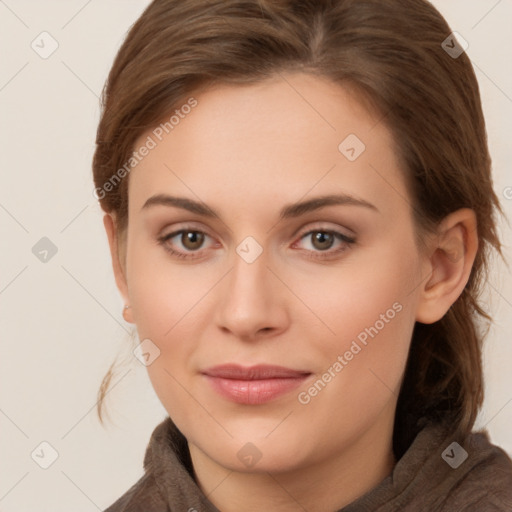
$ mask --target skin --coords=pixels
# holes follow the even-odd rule
[[[396,462],[392,450],[394,413],[415,321],[431,323],[440,319],[460,295],[468,279],[477,249],[476,219],[471,209],[458,210],[447,217],[419,248],[416,244],[411,198],[393,148],[391,133],[352,91],[320,78],[298,73],[249,86],[218,86],[197,95],[198,105],[129,173],[129,219],[126,238],[118,238],[113,214],[104,217],[117,285],[126,304],[125,319],[136,325],[140,340],[151,339],[161,353],[147,368],[156,394],[189,443],[196,481],[219,510],[329,511],[347,505],[389,476]],[[313,373],[300,388],[261,405],[237,405],[216,393],[199,371],[228,361],[243,365],[274,364]],[[353,341],[398,302],[402,309],[306,404],[298,402],[298,393],[307,391],[349,349]],[[285,205],[335,193],[345,193],[373,204],[375,208],[346,204],[329,206],[281,221],[278,214]],[[173,206],[158,205],[142,209],[145,202],[154,194],[168,194],[203,202],[221,216],[211,219]],[[185,261],[169,254],[157,238],[186,228],[207,233],[203,245],[190,243],[179,234],[166,242],[173,250],[199,256]],[[367,149],[352,163],[337,148],[350,133],[365,143]],[[264,251],[253,263],[247,263],[235,250],[248,235],[254,238]],[[316,243],[311,231],[334,231],[356,238],[351,245],[334,238],[332,247]],[[251,468],[236,455],[250,441],[262,457]],[[137,147],[151,134],[150,130],[140,137]]]

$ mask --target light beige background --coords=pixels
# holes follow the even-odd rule
[[[153,392],[143,366],[130,354],[130,326],[121,319],[122,303],[114,283],[100,209],[92,194],[91,160],[99,111],[99,96],[112,60],[128,28],[148,4],[147,0],[0,0],[0,38],[1,44],[0,93],[1,158],[0,219],[2,242],[0,273],[0,293],[2,348],[0,360],[0,510],[4,512],[64,511],[85,512],[105,509],[141,476],[144,450],[154,427],[166,414]],[[510,219],[512,214],[512,151],[512,2],[508,0],[438,0],[434,2],[454,29],[469,42],[468,53],[475,66],[482,93],[494,166],[495,187]],[[512,373],[510,367],[512,359],[512,280],[504,265],[496,264],[490,284],[489,307],[496,320],[485,349],[486,403],[477,425],[488,427],[492,441],[512,453]],[[126,362],[117,374],[106,402],[114,422],[103,428],[95,415],[96,392],[103,375],[117,354],[126,354]],[[41,58],[30,45],[46,30],[60,45],[48,59]],[[44,264],[32,252],[32,248],[42,237],[48,237],[59,251]],[[59,454],[49,469],[41,469],[31,456],[44,463],[52,453],[42,442],[48,442]],[[510,259],[511,229],[504,223],[502,230],[507,255]]]

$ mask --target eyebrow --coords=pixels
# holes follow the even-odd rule
[[[326,195],[286,205],[280,212],[280,220],[298,217],[305,214],[328,206],[337,205],[346,205],[364,207],[379,212],[378,208],[370,202],[353,196],[348,194],[338,194],[334,195]],[[158,194],[150,197],[144,204],[141,210],[143,210],[157,205],[180,208],[208,218],[220,218],[219,214],[213,209],[203,203],[188,198],[178,197],[162,194]]]

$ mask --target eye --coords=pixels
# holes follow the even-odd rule
[[[158,243],[162,245],[164,249],[174,256],[187,259],[200,257],[200,251],[206,239],[211,237],[205,233],[198,230],[187,228],[182,229],[171,233],[158,238]],[[199,255],[194,254],[194,252],[199,252]],[[175,248],[178,244],[178,251]],[[172,242],[174,238],[176,241]]]
[[[310,244],[304,244],[307,246],[305,250],[309,253],[307,257],[314,259],[322,259],[331,258],[349,249],[350,245],[354,244],[356,240],[338,231],[320,228],[316,228],[307,232],[300,237],[300,241],[295,243],[294,247],[301,241],[309,239]],[[335,248],[331,250],[334,246]]]
[[[292,247],[296,247],[302,240],[310,240],[309,247],[303,248],[306,253],[306,257],[312,259],[323,259],[332,258],[347,250],[357,240],[340,232],[333,230],[320,228],[310,230],[301,235],[299,241],[294,243]],[[158,243],[168,252],[174,257],[182,259],[196,259],[201,258],[205,242],[210,236],[204,232],[196,229],[186,227],[162,236],[158,238]]]

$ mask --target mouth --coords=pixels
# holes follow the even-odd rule
[[[280,366],[268,365],[259,365],[246,367],[235,364],[226,364],[213,367],[201,372],[215,391],[223,397],[238,404],[253,405],[262,404],[275,399],[297,388],[310,376],[311,372],[292,369]]]

